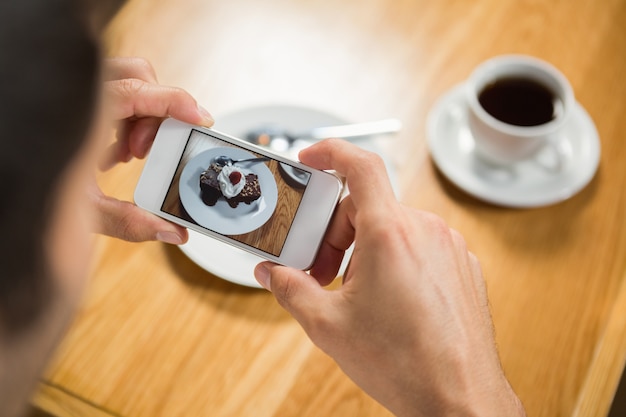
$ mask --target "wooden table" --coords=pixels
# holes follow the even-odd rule
[[[507,375],[531,416],[601,416],[607,413],[626,358],[626,81],[626,0],[529,1],[271,0],[131,0],[111,25],[105,37],[109,55],[146,57],[152,62],[162,83],[184,87],[217,117],[245,107],[279,103],[322,109],[354,122],[398,116],[405,124],[402,133],[392,140],[402,201],[412,206],[433,211],[466,236],[470,249],[481,258],[488,285],[500,354]],[[79,314],[35,396],[33,403],[57,416],[388,416],[388,412],[360,391],[327,357],[311,344],[294,320],[265,291],[238,286],[206,273],[175,248],[158,243],[133,244],[102,237],[97,238],[91,283]],[[599,171],[591,183],[571,199],[551,206],[533,209],[506,209],[477,201],[443,178],[429,158],[425,130],[428,111],[438,98],[467,77],[472,68],[485,59],[503,53],[526,53],[551,61],[570,79],[577,98],[596,123],[603,148]],[[135,161],[102,175],[101,183],[106,192],[130,199],[143,163]]]

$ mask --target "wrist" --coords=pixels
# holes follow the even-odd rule
[[[499,417],[503,416],[512,417],[527,417],[521,401],[515,393],[503,374],[500,378],[490,380],[492,383],[487,383],[481,386],[477,386],[466,393],[456,393],[451,391],[448,393],[449,407],[444,407],[441,414],[436,414],[442,417]]]
[[[527,417],[521,400],[515,393],[500,368],[496,372],[484,372],[482,376],[468,379],[459,374],[451,375],[438,381],[428,380],[422,375],[421,381],[411,383],[411,389],[400,390],[405,392],[422,393],[422,395],[396,396],[397,404],[388,403],[392,412],[398,417],[413,417],[417,416],[440,417]]]

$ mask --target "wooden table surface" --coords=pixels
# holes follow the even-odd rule
[[[470,249],[481,259],[488,286],[500,353],[505,371],[530,416],[605,416],[624,365],[626,346],[626,124],[626,0],[515,1],[511,0],[342,0],[264,0],[131,0],[112,23],[104,39],[111,56],[143,56],[152,62],[162,83],[187,88],[215,117],[252,106],[284,104],[317,108],[355,122],[398,116],[404,123],[403,131],[391,140],[401,199],[408,205],[435,212],[466,236]],[[33,400],[38,406],[57,416],[389,416],[388,412],[363,393],[310,342],[294,320],[265,291],[238,286],[205,272],[174,247],[156,243],[134,244],[98,236],[89,289],[75,321]],[[602,147],[601,165],[593,181],[572,199],[547,207],[532,209],[500,208],[474,199],[443,178],[431,161],[426,143],[426,118],[435,100],[466,78],[473,67],[487,58],[504,53],[527,53],[550,61],[570,79],[577,98],[596,123]],[[101,175],[101,184],[106,192],[130,199],[143,162],[137,160]]]

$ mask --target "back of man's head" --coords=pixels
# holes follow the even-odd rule
[[[61,174],[86,137],[97,100],[100,56],[92,19],[88,6],[93,1],[55,0],[20,0],[0,2],[0,195],[2,199],[0,206],[0,268],[0,336],[19,332],[38,316],[53,288],[47,273],[42,237],[45,232],[57,183]]]

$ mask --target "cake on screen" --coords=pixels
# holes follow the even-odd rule
[[[221,197],[225,199],[231,208],[235,208],[241,203],[250,204],[261,197],[261,190],[257,175],[253,173],[246,174],[238,168],[232,165],[221,166],[213,162],[200,176],[200,185],[202,201],[209,206],[214,206]]]

